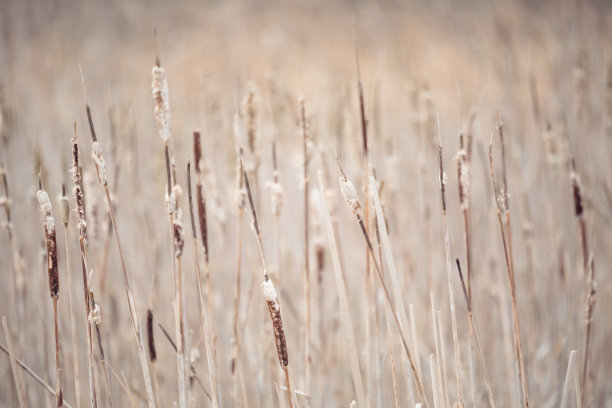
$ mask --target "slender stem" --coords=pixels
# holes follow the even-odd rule
[[[7,354],[12,361],[14,360],[15,364],[18,365],[46,390],[48,393],[54,397],[56,396],[55,390],[48,384],[39,376],[26,364],[22,360],[15,356],[10,353],[9,349],[0,344],[0,350]],[[64,400],[64,406],[68,408],[73,408],[70,404]],[[20,404],[23,402],[25,405],[25,399],[20,399]],[[24,404],[19,406],[25,406]]]

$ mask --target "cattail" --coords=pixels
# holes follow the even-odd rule
[[[37,198],[40,204],[41,210],[43,214],[43,220],[47,250],[49,286],[51,297],[58,299],[59,295],[59,280],[57,255],[56,232],[55,224],[53,216],[51,214],[51,205],[48,194],[41,188],[37,193]]]
[[[92,157],[95,163],[99,181],[102,186],[105,187],[108,185],[108,179],[106,165],[103,155],[102,147],[99,141],[94,141],[92,144]]]
[[[577,174],[573,160],[572,161],[572,168],[570,174],[570,179],[572,187],[573,197],[574,201],[575,215],[578,218],[582,218],[584,210],[583,203],[583,198],[581,181],[579,175]]]
[[[47,251],[48,273],[49,287],[51,298],[53,299],[54,319],[55,349],[56,363],[56,401],[57,407],[63,406],[63,395],[61,385],[61,374],[59,345],[58,312],[59,286],[59,278],[57,252],[56,231],[54,219],[51,213],[52,209],[48,194],[42,187],[39,179],[39,189],[37,196],[43,215],[43,221]]]
[[[267,303],[270,316],[272,320],[275,340],[277,352],[280,364],[283,368],[288,366],[288,354],[285,336],[277,294],[271,279],[267,277],[262,284],[262,290]]]
[[[170,129],[170,123],[171,119],[168,92],[168,87],[165,70],[161,66],[158,58],[155,65],[152,70],[152,91],[155,104],[154,111],[159,130],[159,133],[164,143],[168,142],[171,136]]]
[[[242,116],[244,117],[246,132],[247,144],[249,151],[254,158],[253,162],[247,164],[247,170],[252,171],[256,171],[259,167],[261,160],[258,149],[259,139],[258,119],[260,99],[256,85],[253,81],[249,81],[246,85],[246,94],[242,101]]]
[[[460,205],[462,210],[467,210],[469,207],[470,185],[469,167],[467,155],[466,150],[462,149],[459,152],[457,157],[458,161],[458,168],[459,190],[459,195]]]
[[[345,201],[355,216],[356,216],[360,221],[363,217],[362,207],[358,197],[354,186],[350,180],[343,176],[341,176],[339,180],[342,195]]]
[[[147,333],[148,345],[150,361],[153,363],[155,362],[157,357],[154,339],[153,315],[153,314],[150,308],[147,311]]]
[[[179,199],[182,194],[182,188],[177,184],[175,184],[172,189],[171,200],[173,207],[174,211],[173,228],[173,233],[175,254],[176,258],[182,256],[182,254],[184,243],[183,234],[182,219],[182,215],[180,210],[177,204]]]

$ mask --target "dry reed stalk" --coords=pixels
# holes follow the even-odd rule
[[[459,259],[456,259],[456,262],[461,283],[467,308],[468,314],[468,318],[469,322],[476,345],[479,353],[479,357],[484,376],[486,389],[490,404],[490,406],[494,408],[495,404],[487,372],[483,354],[480,344],[477,331],[475,322],[473,317],[472,306],[466,287],[463,276],[460,264]]]
[[[188,161],[187,166],[187,182],[190,216],[192,231],[193,248],[194,252],[194,260],[198,283],[198,293],[200,301],[202,320],[206,349],[207,359],[209,370],[209,376],[210,380],[212,405],[214,408],[218,407],[217,383],[216,366],[214,361],[213,342],[211,338],[211,334],[207,317],[207,314],[211,312],[210,308],[207,312],[205,303],[202,285],[202,279],[197,248],[197,239],[194,212],[193,209],[193,201],[191,185],[191,179],[190,164]],[[206,227],[204,223],[204,229],[201,235],[206,236]],[[194,144],[196,139],[196,131],[194,134]],[[202,215],[200,212],[200,222],[202,219]],[[207,245],[205,245],[205,250],[208,250]],[[200,187],[198,194],[202,191]],[[198,158],[197,153],[194,157]],[[198,196],[198,201],[201,199]]]
[[[178,351],[177,345],[169,333],[162,324],[161,322],[157,322],[158,326],[164,335],[164,336],[170,344],[176,355]],[[200,387],[207,398],[212,401],[212,398],[209,392],[205,388],[202,383],[198,375],[194,366],[189,367],[192,371],[192,376]],[[153,312],[153,316],[157,319],[154,314]]]
[[[392,378],[393,386],[394,399],[395,403],[395,408],[399,408],[400,406],[398,381],[396,371],[396,367],[391,338],[392,337],[392,333],[390,321],[391,321],[391,317],[389,312],[387,303],[384,303],[385,316],[387,335],[387,342],[389,357],[390,357]]]
[[[72,171],[74,187],[73,188],[73,193],[76,205],[75,210],[77,214],[77,228],[79,232],[79,239],[83,282],[86,324],[87,330],[88,362],[88,371],[90,402],[90,406],[93,408],[97,407],[97,402],[95,385],[92,328],[88,319],[90,312],[90,305],[89,296],[90,292],[88,276],[87,234],[87,225],[85,219],[85,202],[82,183],[82,175],[79,154],[79,148],[76,130],[76,122],[74,122],[74,134],[72,138],[72,148],[73,164]]]
[[[446,259],[447,278],[449,293],[449,299],[451,318],[455,363],[455,372],[458,396],[460,406],[464,407],[464,400],[462,380],[462,369],[456,319],[454,292],[452,280],[451,265],[449,237],[447,221],[447,215],[445,191],[446,179],[446,175],[444,171],[443,164],[442,146],[440,129],[439,116],[437,117],[438,137],[439,169],[439,178],[442,206],[442,213],[444,236]]]
[[[2,315],[2,320],[3,328],[7,345],[6,349],[0,345],[2,349],[9,357],[12,373],[16,388],[17,396],[18,401],[20,408],[25,408],[26,406],[25,391],[23,379],[18,370],[17,369],[17,359],[15,355],[10,333],[7,323],[6,317]]]
[[[53,304],[54,326],[55,354],[56,376],[56,386],[55,390],[57,407],[63,406],[63,392],[61,386],[61,373],[60,350],[59,327],[58,305],[59,295],[59,277],[55,221],[51,213],[52,208],[48,194],[42,187],[41,182],[39,177],[39,189],[37,193],[37,198],[39,202],[43,216],[43,223],[46,245],[49,289]]]
[[[511,296],[512,312],[514,333],[515,351],[519,367],[519,381],[521,384],[521,391],[524,408],[528,407],[527,383],[525,369],[518,316],[518,309],[516,300],[515,279],[510,244],[511,239],[509,210],[507,206],[508,204],[508,194],[506,189],[503,190],[498,197],[493,168],[493,158],[492,137],[489,147],[489,166],[493,189],[497,205],[497,210],[498,220],[502,237],[503,245]],[[503,141],[503,133],[501,124],[498,120],[498,130],[501,138]],[[504,223],[501,216],[505,214],[506,226],[506,231],[504,231]]]
[[[68,291],[69,299],[70,319],[72,343],[73,369],[75,392],[75,401],[77,408],[80,408],[80,390],[78,362],[79,362],[78,353],[78,349],[76,339],[76,326],[73,306],[72,287],[72,281],[70,248],[68,236],[68,226],[70,218],[70,207],[69,200],[66,195],[65,185],[62,183],[62,193],[58,201],[63,225],[64,227],[64,241],[66,253],[66,263],[68,279]]]
[[[126,384],[126,382],[122,380],[113,368],[109,365],[111,372],[123,390],[124,390],[130,401],[132,408],[137,408],[138,406],[129,388]]]
[[[440,408],[439,393],[439,385],[436,380],[437,378],[436,371],[436,365],[433,352],[429,357],[430,370],[430,374],[434,399],[434,408]]]
[[[355,27],[355,21],[353,20],[352,32],[355,52],[355,60],[357,79],[357,84],[362,142],[362,171],[364,194],[364,218],[365,232],[369,237],[370,233],[370,194],[369,177],[370,173],[369,150],[367,124],[368,124],[365,112],[365,108],[364,95],[360,72],[358,45]],[[368,406],[372,405],[372,386],[374,381],[371,378],[372,374],[372,359],[375,354],[375,346],[376,340],[379,335],[375,321],[374,324],[374,330],[371,329],[373,319],[372,314],[378,316],[378,311],[374,288],[374,278],[371,271],[369,246],[366,244],[364,249],[365,253],[366,268],[365,275],[366,299],[364,305],[366,308],[366,332],[368,348],[368,367],[367,371],[368,379]]]
[[[253,221],[252,226],[255,233],[261,262],[263,270],[264,280],[262,284],[263,293],[267,303],[272,323],[277,353],[280,365],[285,375],[285,379],[289,408],[293,408],[293,393],[289,370],[288,354],[280,307],[274,286],[267,272],[260,230],[248,178],[241,149],[240,163],[249,204]]]
[[[428,408],[429,404],[425,393],[419,373],[417,371],[413,356],[406,340],[405,329],[407,323],[403,301],[400,291],[400,287],[393,257],[384,214],[376,186],[376,182],[374,178],[370,176],[370,189],[375,207],[376,219],[383,245],[384,252],[396,298],[396,300],[399,304],[399,315],[392,301],[380,267],[374,255],[370,239],[362,225],[362,230],[370,251],[375,269],[379,277],[383,291],[388,302],[398,330],[414,379],[418,394],[426,408]]]
[[[409,306],[409,315],[410,323],[412,338],[413,348],[416,356],[420,356],[418,340],[416,332],[416,327],[414,315],[414,308],[412,302]],[[422,376],[421,364],[420,363],[420,358],[417,357],[416,361],[417,367],[417,372]]]
[[[562,392],[562,396],[560,404],[560,408],[566,408],[568,401],[570,391],[571,383],[570,383],[572,378],[575,380],[573,384],[577,385],[576,372],[575,368],[576,360],[577,350],[571,350],[570,352],[566,374]],[[577,406],[581,407],[581,401],[579,388],[576,386],[575,390],[577,401]]]
[[[353,379],[353,383],[357,398],[358,406],[365,407],[366,401],[365,391],[359,362],[359,356],[352,321],[350,315],[350,308],[344,280],[342,268],[338,252],[334,230],[332,226],[326,187],[323,180],[322,172],[318,171],[318,181],[320,193],[322,201],[323,212],[330,250],[335,280],[340,306],[340,313],[345,334]]]
[[[309,138],[309,125],[306,116],[305,101],[302,96],[300,99],[300,125],[302,137],[303,159],[302,167],[303,173],[303,182],[304,194],[303,198],[304,208],[304,272],[303,276],[304,286],[304,298],[306,313],[305,344],[305,390],[309,395],[311,392],[311,329],[311,307],[310,284],[309,239],[309,174],[308,170],[309,156],[308,150]]]
[[[441,367],[444,386],[444,400],[447,408],[450,406],[450,401],[448,391],[448,382],[446,366],[446,354],[444,345],[443,340],[445,336],[444,335],[442,320],[442,315],[440,309],[436,313],[439,339],[441,346],[441,355],[442,367]]]
[[[176,181],[174,162],[172,160],[172,172],[174,175],[172,178],[170,194],[166,194],[167,209],[171,223],[172,241],[172,252],[174,257],[175,291],[174,305],[175,309],[175,323],[177,343],[177,368],[178,372],[179,406],[182,408],[186,408],[187,403],[186,396],[185,371],[185,331],[184,316],[183,285],[182,262],[182,255],[184,243],[182,225],[182,219],[179,201],[182,194],[182,190]],[[166,159],[168,156],[168,150],[166,144],[165,149]]]
[[[0,206],[4,208],[6,221],[3,225],[7,231],[13,269],[12,282],[12,289],[11,294],[13,298],[11,302],[14,306],[19,317],[22,313],[18,307],[15,295],[23,299],[26,297],[23,296],[25,285],[25,270],[18,250],[16,241],[13,232],[14,226],[11,213],[11,207],[12,203],[9,191],[7,172],[5,168],[0,163],[0,176],[4,190],[4,194],[0,198]]]
[[[100,361],[101,361],[104,374],[105,385],[108,397],[108,405],[112,408],[113,404],[109,378],[108,373],[107,365],[104,352],[100,327],[102,318],[100,309],[99,305],[95,302],[94,297],[93,291],[90,291],[90,295],[89,297],[91,304],[91,312],[88,318],[91,324],[95,325],[98,348],[100,355]]]
[[[432,324],[434,337],[434,341],[436,360],[437,380],[439,391],[440,396],[439,397],[440,405],[445,408],[447,407],[447,404],[444,391],[446,384],[446,382],[443,383],[442,378],[441,365],[440,361],[441,357],[440,356],[441,348],[439,334],[438,336],[436,313],[434,300],[433,291],[430,291],[430,300],[432,316]]]
[[[87,114],[92,140],[92,157],[94,161],[99,181],[105,193],[107,208],[111,218],[122,269],[127,299],[137,346],[140,364],[148,400],[149,408],[153,408],[156,406],[146,356],[142,327],[137,314],[132,288],[130,283],[122,247],[118,231],[118,228],[111,198],[106,167],[101,145],[96,136],[90,107],[85,93],[85,109]],[[84,92],[85,92],[84,80],[82,76]]]
[[[206,298],[208,330],[209,331],[212,360],[208,362],[214,366],[211,369],[214,374],[217,370],[216,357],[217,354],[214,312],[212,300],[213,296],[211,283],[208,232],[207,201],[203,181],[203,174],[204,162],[202,156],[200,133],[196,131],[194,134],[194,157],[196,173],[196,196],[198,212],[198,218],[205,258],[205,267],[204,274],[206,286]]]
[[[589,274],[587,279],[588,291],[586,299],[585,317],[586,331],[582,375],[581,391],[582,397],[581,401],[584,405],[587,393],[588,365],[589,352],[591,333],[592,321],[595,303],[596,303],[596,287],[594,261],[592,252],[589,257],[588,266],[589,264]]]
[[[239,341],[239,331],[238,326],[240,318],[241,275],[242,253],[242,223],[243,213],[246,203],[246,191],[244,187],[244,182],[242,168],[240,158],[242,155],[242,149],[240,148],[237,156],[236,173],[235,202],[237,209],[237,223],[236,264],[236,290],[234,298],[233,325],[233,351],[231,363],[232,387],[232,398],[233,406],[236,407],[238,396],[238,366],[240,346]],[[236,119],[234,126],[238,126]]]
[[[55,390],[48,384],[38,375],[26,364],[20,359],[12,354],[11,349],[12,345],[5,348],[4,346],[0,344],[0,350],[9,356],[9,359],[13,358],[16,365],[18,365],[37,382],[52,396],[55,398],[56,397]],[[72,406],[64,399],[64,406],[67,408],[72,408]],[[21,380],[21,384],[23,381],[20,371],[18,375]],[[5,323],[5,318],[3,315],[3,323]],[[9,330],[5,327],[5,333]]]

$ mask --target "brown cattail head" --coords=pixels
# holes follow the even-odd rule
[[[245,123],[248,149],[254,159],[254,163],[248,163],[247,166],[249,171],[256,171],[259,167],[261,160],[258,149],[259,139],[258,118],[260,98],[256,85],[253,81],[249,81],[246,86],[246,94],[242,101],[242,113]]]
[[[202,183],[199,180],[196,186],[197,201],[199,221],[200,228],[202,240],[205,252],[205,261],[208,262],[209,260],[208,235],[207,225],[207,221],[206,200],[204,190]]]
[[[195,168],[196,174],[200,174],[201,170],[201,158],[202,160],[201,153],[201,139],[200,132],[198,131],[194,131],[193,138],[194,136],[194,158]]]
[[[268,307],[273,326],[275,340],[279,362],[282,367],[288,367],[288,354],[285,336],[278,298],[272,281],[267,277],[262,284],[262,288]]]
[[[458,153],[457,160],[458,158],[458,171],[459,191],[459,195],[460,205],[462,210],[467,210],[469,207],[470,181],[469,178],[469,168],[467,152],[462,148]]]
[[[77,227],[79,231],[80,238],[86,242],[87,236],[85,217],[85,205],[82,187],[82,181],[81,170],[79,160],[79,147],[76,132],[76,122],[74,122],[74,134],[72,140],[73,166],[71,170],[73,177],[74,186],[73,189],[73,194],[75,199],[76,205],[75,209],[77,213],[78,221]]]
[[[150,360],[152,363],[156,361],[156,350],[154,340],[153,314],[151,309],[147,309],[147,334],[149,354]]]
[[[171,135],[170,130],[170,124],[171,120],[169,102],[168,87],[165,70],[161,66],[158,59],[152,70],[152,92],[155,104],[154,111],[159,130],[159,133],[165,145],[169,140]]]
[[[570,178],[572,186],[574,203],[575,210],[575,214],[577,218],[582,218],[584,213],[583,200],[582,188],[580,178],[576,171],[575,164],[574,160],[572,158],[571,163],[571,167]]]
[[[51,204],[48,195],[41,187],[37,194],[37,198],[40,204],[41,210],[43,214],[43,223],[47,250],[48,270],[49,287],[51,297],[58,299],[59,295],[59,280],[57,255],[56,230],[53,216],[51,214]]]
[[[198,211],[198,217],[203,246],[205,251],[205,261],[209,262],[208,238],[207,221],[206,200],[204,188],[202,183],[201,172],[203,164],[202,162],[201,143],[200,134],[197,130],[194,134],[194,159],[196,167],[196,172],[198,176],[196,182],[196,195]]]

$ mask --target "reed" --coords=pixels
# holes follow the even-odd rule
[[[72,173],[74,186],[73,189],[73,194],[76,205],[75,210],[77,214],[77,227],[79,234],[80,256],[81,260],[84,298],[85,309],[87,346],[88,356],[88,374],[89,384],[90,406],[93,408],[97,407],[97,402],[95,384],[92,328],[88,319],[90,312],[90,290],[88,274],[87,232],[87,224],[85,220],[85,202],[82,181],[82,173],[80,164],[79,147],[76,129],[76,122],[74,122],[74,133],[72,139],[72,156],[73,160]]]
[[[453,342],[455,362],[455,372],[459,404],[462,408],[464,405],[464,400],[462,378],[462,368],[456,321],[454,291],[453,287],[451,269],[449,235],[448,231],[447,218],[446,197],[445,193],[446,183],[446,176],[443,165],[443,155],[439,120],[439,116],[437,117],[438,137],[439,169],[439,179],[442,207],[442,215],[444,234],[447,276],[449,295],[449,300],[451,319]]]
[[[64,184],[62,184],[62,192],[58,199],[62,223],[64,227],[64,240],[66,255],[66,265],[68,280],[68,294],[69,302],[71,335],[72,345],[73,370],[75,394],[75,401],[77,408],[80,408],[80,393],[79,370],[79,357],[76,336],[76,325],[73,304],[72,285],[71,261],[69,240],[68,236],[69,232],[68,226],[70,219],[70,205],[68,197],[66,195],[66,189]]]
[[[518,316],[518,310],[516,298],[516,293],[515,280],[510,243],[511,239],[510,224],[510,216],[508,206],[509,203],[506,182],[504,182],[504,187],[498,196],[493,167],[493,147],[491,138],[489,146],[489,166],[494,196],[497,204],[497,213],[504,250],[508,280],[510,288],[514,334],[515,353],[519,368],[519,381],[521,384],[521,390],[523,405],[526,408],[528,407],[527,383],[525,369]],[[501,123],[498,119],[498,130],[501,140],[503,140],[503,132]],[[506,228],[504,231],[504,222],[502,217],[505,217]]]
[[[209,302],[207,311],[204,298],[204,294],[202,286],[202,276],[199,261],[199,257],[197,247],[197,239],[195,221],[193,206],[192,188],[190,166],[189,161],[187,164],[187,183],[192,234],[194,256],[194,260],[198,285],[198,293],[200,301],[203,328],[206,347],[207,360],[208,362],[212,404],[214,408],[218,407],[217,382],[216,366],[214,361],[213,342],[208,320],[207,316],[212,310]],[[202,235],[207,237],[205,219],[204,214],[204,226]],[[202,228],[202,213],[200,213],[200,225]],[[200,183],[198,195],[202,194]],[[194,134],[194,143],[195,143],[197,131]],[[207,244],[204,249],[207,251]],[[195,158],[198,157],[196,152]],[[197,200],[200,201],[200,196]]]
[[[478,336],[474,319],[473,315],[472,306],[466,287],[461,269],[460,263],[458,259],[456,259],[457,267],[466,303],[468,314],[468,318],[470,326],[473,331],[474,340],[476,344],[479,353],[479,357],[484,376],[485,384],[489,400],[490,406],[494,408],[495,404],[487,371],[482,350]]]
[[[106,200],[107,209],[110,215],[120,260],[126,294],[131,317],[133,330],[136,341],[141,369],[147,395],[149,408],[153,408],[156,406],[147,362],[141,323],[138,317],[132,288],[130,282],[122,246],[119,235],[115,214],[112,203],[111,198],[106,167],[101,145],[97,138],[93,122],[90,106],[87,100],[83,76],[82,78],[85,97],[85,108],[88,119],[90,132],[92,139],[92,157],[94,161],[98,177],[99,182],[104,191]]]
[[[266,267],[261,236],[257,216],[249,183],[249,181],[242,154],[240,155],[240,161],[243,178],[253,221],[253,227],[256,237],[264,278],[262,285],[263,294],[267,303],[272,323],[278,359],[285,376],[285,381],[287,389],[287,397],[289,408],[293,408],[293,394],[290,376],[289,367],[288,353],[278,297],[273,284],[268,274]]]
[[[51,214],[52,207],[47,192],[43,189],[39,177],[39,188],[37,195],[43,217],[43,224],[47,254],[47,261],[49,290],[53,303],[54,329],[55,351],[56,381],[56,386],[55,390],[57,407],[63,407],[63,393],[61,383],[60,338],[59,337],[59,321],[58,310],[59,290],[60,288],[59,277],[55,220]]]

